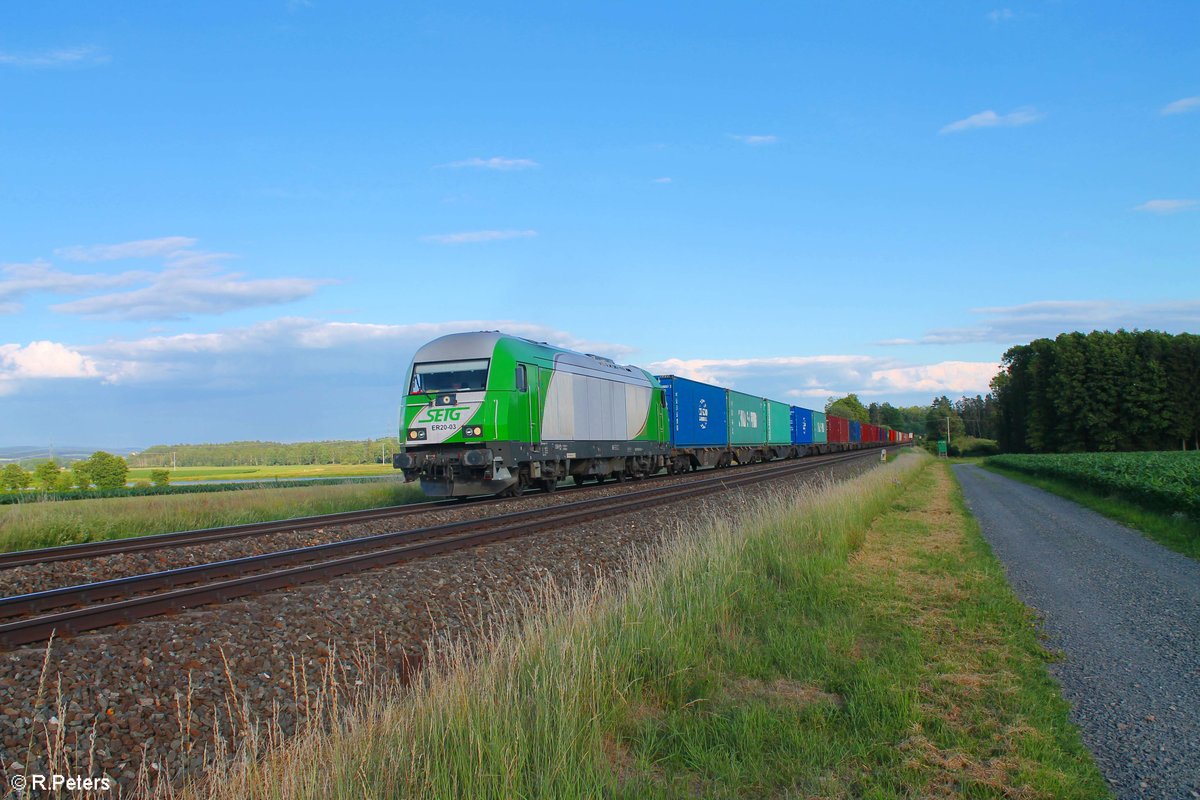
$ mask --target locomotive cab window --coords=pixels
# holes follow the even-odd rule
[[[409,394],[450,392],[481,391],[486,389],[488,359],[414,364]]]
[[[527,369],[525,365],[518,365],[516,368],[516,387],[519,392],[524,392],[528,390],[527,375]]]

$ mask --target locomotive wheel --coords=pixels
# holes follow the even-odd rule
[[[622,470],[614,473],[615,480],[619,483],[624,483],[627,478],[626,474]]]
[[[549,478],[541,480],[541,487],[544,492],[549,493],[555,492],[557,488],[557,480],[554,478]]]

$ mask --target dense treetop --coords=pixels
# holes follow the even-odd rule
[[[1189,334],[1171,335],[1157,331],[1066,333],[1011,348],[1003,357],[1004,370],[991,383],[998,409],[997,439],[1005,452],[1055,452],[1161,450],[1200,445],[1200,336]]]

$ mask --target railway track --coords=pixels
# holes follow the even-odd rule
[[[493,505],[505,502],[512,498],[480,497],[476,498],[429,501],[404,505],[220,527],[107,540],[28,550],[0,553],[0,569],[89,558],[100,556],[144,552],[160,549],[198,545],[243,538],[408,517],[439,509]],[[582,487],[574,486],[558,489],[561,494],[592,489],[598,485],[594,483]],[[663,474],[650,479],[673,477]],[[527,493],[540,494],[540,490],[531,490]]]
[[[244,597],[511,538],[562,525],[574,524],[701,496],[712,492],[812,471],[833,464],[874,457],[872,450],[783,462],[774,467],[741,474],[726,472],[691,482],[513,512],[485,518],[393,532],[65,588],[0,598],[0,627],[0,648],[6,649],[45,640],[53,635],[74,634],[204,605]]]

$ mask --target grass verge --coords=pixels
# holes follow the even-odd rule
[[[1181,513],[1172,514],[1147,508],[1130,499],[1114,495],[1103,495],[1064,480],[1039,476],[1035,476],[983,462],[983,468],[1001,475],[1053,493],[1091,509],[1115,521],[1135,529],[1167,548],[1192,558],[1200,559],[1200,522]]]
[[[347,714],[332,733],[312,732],[191,790],[195,795],[228,798],[423,797],[671,798],[676,797],[1104,797],[1108,791],[1067,716],[1067,707],[1047,671],[1030,615],[1008,589],[1002,571],[974,527],[946,466],[913,454],[851,482],[779,499],[736,528],[720,524],[684,536],[630,568],[627,580],[542,597],[542,612],[495,635],[479,649],[433,653],[419,682],[388,703]]]
[[[238,524],[403,504],[424,499],[417,484],[382,483],[360,483],[311,487],[255,489],[234,492],[126,497],[29,503],[0,506],[0,552]]]

